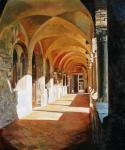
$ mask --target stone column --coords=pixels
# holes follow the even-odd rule
[[[88,67],[88,92],[91,92],[92,90],[93,86],[92,79],[93,81],[92,77],[93,79],[92,66],[92,62],[91,62]]]
[[[108,102],[108,56],[107,41],[107,34],[106,32],[108,31],[100,29],[100,31],[97,31],[98,43],[98,64],[99,72],[98,70],[99,85],[98,89],[99,93],[99,101],[104,102]]]
[[[98,80],[97,67],[97,58],[95,53],[94,56],[94,61],[93,59],[94,71],[93,69],[94,73],[94,83],[93,87],[95,92],[99,91],[98,90]]]
[[[64,84],[65,82],[64,86],[66,86],[66,74],[64,74]]]
[[[71,75],[67,75],[67,82],[68,80],[67,84],[68,88],[68,93],[71,93]]]
[[[93,58],[93,88],[95,92],[98,92],[98,72],[97,59],[97,41],[96,37],[92,39],[92,48],[93,56],[92,54]]]
[[[93,85],[94,73],[94,69],[93,58],[93,54],[91,54],[91,86],[93,90]]]
[[[32,75],[32,55],[28,55],[28,61],[27,74]]]
[[[43,57],[43,75],[41,80],[42,82],[42,90],[41,91],[42,95],[41,102],[41,106],[46,106],[47,104],[47,89],[45,87],[45,73],[46,75],[45,69],[46,71],[45,66],[45,59]]]
[[[91,60],[92,68],[91,66],[92,74],[92,88],[95,93],[96,89],[96,62],[94,53],[92,53],[91,56]]]
[[[124,150],[125,146],[125,1],[123,0],[109,0],[111,1],[107,1],[108,5],[108,33],[109,37],[108,41],[109,69],[108,68],[109,74],[109,113],[107,127],[108,127],[106,132],[107,134],[105,138],[105,149],[108,150],[110,149],[115,150]]]
[[[54,96],[54,84],[53,73],[53,69],[51,65],[50,67],[50,78],[48,83],[46,84],[48,84],[47,88],[49,92],[48,103],[53,103],[51,102],[55,101]]]
[[[95,92],[96,90],[96,65],[95,58],[93,58],[93,88]]]
[[[107,39],[107,35],[104,35],[103,38],[104,54],[104,67],[103,82],[103,100],[104,102],[108,102],[108,50]]]

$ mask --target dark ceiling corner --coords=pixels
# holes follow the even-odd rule
[[[0,17],[6,4],[8,0],[0,0]]]

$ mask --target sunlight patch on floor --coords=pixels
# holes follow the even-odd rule
[[[60,100],[64,100],[62,101],[68,100],[69,101],[73,101],[76,96],[76,94],[69,94],[59,99],[57,99],[57,101]]]
[[[52,112],[48,112],[44,111],[46,112],[42,111],[34,111],[29,115],[27,116],[22,118],[22,120],[55,120],[55,121],[60,119],[63,114],[63,113]]]
[[[72,101],[68,101],[64,100],[66,101],[62,100],[58,100],[56,101],[51,105],[63,105],[67,106],[71,105]]]
[[[59,120],[65,112],[66,113],[90,113],[90,108],[88,107],[72,107],[71,104],[74,100],[74,99],[76,96],[76,94],[71,94],[66,96],[62,98],[61,98],[58,100],[57,100],[51,104],[46,105],[48,106],[42,107],[38,107],[34,108],[32,113],[31,114],[27,116],[22,118],[24,120]]]
[[[74,112],[89,113],[90,111],[91,110],[87,107],[77,107],[65,106],[61,105],[63,106],[59,105],[51,105],[51,104],[44,107],[34,109],[37,111],[41,111],[54,112],[59,112],[63,113],[68,112]]]

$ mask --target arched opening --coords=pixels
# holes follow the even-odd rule
[[[50,63],[48,58],[47,57],[45,64],[45,86],[47,94],[47,98],[46,96],[47,100],[47,104],[49,102],[50,92],[50,85],[51,87],[50,82]]]
[[[17,83],[17,68],[18,58],[16,50],[14,48],[13,55],[13,75],[12,86],[14,89]]]
[[[32,106],[35,107],[36,105],[36,81],[37,77],[36,72],[36,60],[34,52],[33,51],[32,62]]]
[[[22,78],[25,74],[26,76],[27,70],[27,61],[26,56],[24,52],[22,52],[20,59],[21,65],[21,69],[20,67],[21,71],[21,76]]]
[[[42,82],[43,70],[43,62],[42,53],[40,47],[37,45],[36,45],[33,52],[32,61],[32,106],[35,107],[41,105],[42,96],[41,95],[43,88]]]
[[[18,82],[23,76],[27,74],[27,52],[25,47],[17,43],[15,46],[14,50],[12,56],[13,54],[13,64],[12,71],[13,69],[12,78],[12,87],[15,88],[16,88],[16,86]],[[21,85],[20,88],[22,88]]]
[[[66,86],[67,85],[66,80],[66,74],[63,74],[63,86]]]
[[[79,94],[80,92],[84,92],[84,78],[83,74],[79,74],[78,77],[78,90]]]
[[[83,93],[84,91],[84,77],[82,73],[74,73],[76,74],[72,74],[70,79],[71,79],[70,83],[71,82],[70,86],[71,84],[70,90],[71,88],[70,92],[73,93]]]

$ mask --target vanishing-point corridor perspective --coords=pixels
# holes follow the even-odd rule
[[[125,75],[124,71],[125,57],[125,1],[115,0],[108,1],[104,0],[15,0],[0,0],[0,150],[124,150],[125,118],[124,120],[125,102],[125,94],[124,90],[125,84]]]

